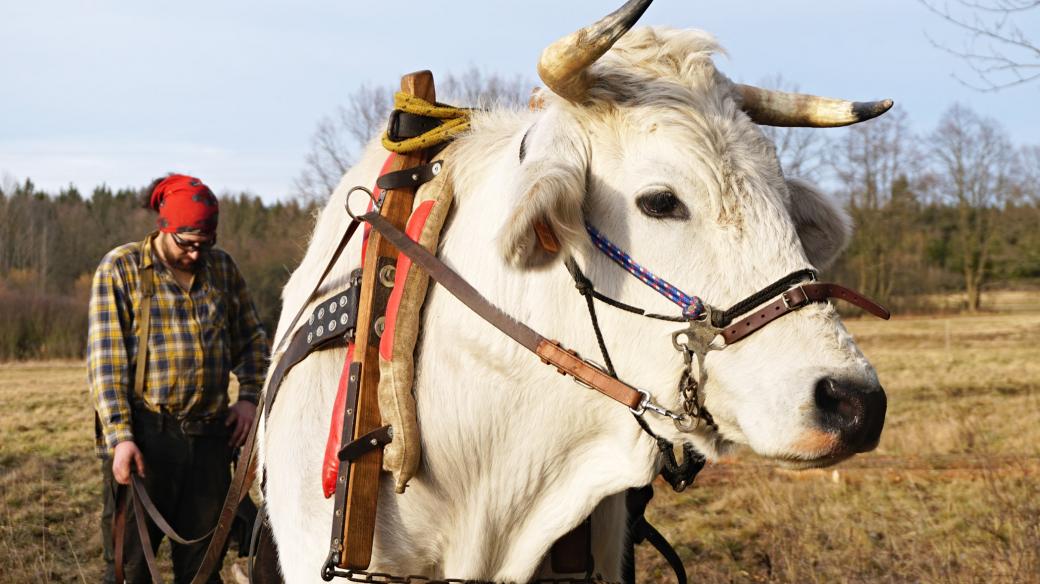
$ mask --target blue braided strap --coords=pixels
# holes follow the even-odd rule
[[[682,310],[683,316],[690,319],[698,319],[705,315],[704,303],[699,297],[686,294],[673,285],[654,274],[638,263],[629,255],[609,240],[586,220],[585,225],[587,231],[596,247],[616,263],[647,285],[679,306]]]

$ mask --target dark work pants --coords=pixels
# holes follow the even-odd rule
[[[145,462],[144,484],[156,507],[177,533],[187,539],[194,539],[215,527],[230,481],[231,450],[228,446],[229,435],[188,436],[168,417],[169,423],[134,424],[135,442],[143,454]],[[115,496],[117,484],[112,473],[111,462],[110,458],[102,460],[103,492],[102,534],[106,567],[105,584],[114,583],[114,548],[112,534],[112,518],[115,512]],[[151,580],[137,532],[136,518],[131,505],[128,513],[124,539],[125,573],[127,582],[149,584]],[[209,539],[186,547],[171,541],[171,549],[175,583],[189,583],[201,564]],[[164,535],[151,520],[146,519],[153,548],[157,549]],[[221,584],[218,565],[208,582]]]

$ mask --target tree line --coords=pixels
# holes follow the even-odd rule
[[[24,182],[0,184],[0,360],[39,358],[73,358],[82,356],[85,347],[87,307],[93,273],[104,254],[120,244],[141,240],[155,228],[156,213],[144,207],[146,188],[116,190],[100,185],[86,197],[72,184],[56,193],[41,192],[28,178]],[[302,256],[313,225],[316,205],[293,201],[266,204],[257,197],[245,193],[220,196],[221,218],[217,233],[219,245],[231,253],[247,281],[266,329],[273,332],[279,315],[281,289]]]
[[[855,231],[850,245],[825,277],[851,285],[900,312],[936,310],[931,300],[937,295],[962,294],[962,310],[979,311],[984,291],[995,287],[1036,286],[1040,279],[1040,145],[1014,145],[1001,125],[962,106],[950,107],[934,130],[923,134],[912,133],[907,113],[896,110],[876,120],[837,131],[764,128],[775,143],[786,174],[816,181],[841,198],[854,221]],[[139,240],[154,227],[155,213],[143,207],[145,187],[114,190],[102,184],[86,196],[72,185],[53,193],[40,190],[28,178],[21,183],[9,179],[0,183],[0,360],[81,357],[85,346],[86,310],[92,274],[102,256],[116,245]],[[270,204],[248,193],[222,195],[218,243],[233,255],[246,278],[266,327],[273,332],[279,314],[281,289],[303,254],[317,211],[328,191],[319,190]],[[346,165],[360,142],[335,137],[336,127],[328,126],[316,144],[328,150],[335,139],[347,147],[334,157],[336,166]],[[381,104],[387,93],[366,89],[354,96],[355,106],[373,108],[372,95],[379,94]],[[524,84],[516,81],[510,88],[517,104]],[[329,177],[339,171],[324,169]]]

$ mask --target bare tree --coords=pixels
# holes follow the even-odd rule
[[[456,105],[486,109],[494,107],[520,107],[526,105],[531,92],[535,84],[522,76],[505,77],[495,73],[486,73],[475,67],[471,67],[460,74],[450,74],[438,84],[438,94],[442,101],[450,102]]]
[[[974,312],[980,308],[982,287],[988,276],[993,245],[998,232],[999,210],[1015,196],[1017,191],[1013,172],[1016,166],[1015,151],[1007,134],[994,120],[980,116],[964,106],[954,105],[946,113],[930,139],[931,153],[937,168],[937,194],[956,209],[956,252],[964,282],[968,310]]]
[[[965,31],[968,36],[962,48],[954,48],[932,40],[933,45],[963,59],[977,76],[977,82],[969,82],[957,77],[964,84],[982,91],[994,91],[1040,79],[1040,46],[1022,30],[1021,21],[1037,17],[1037,12],[1029,13],[1040,6],[1040,0],[955,0],[952,7],[950,1],[919,0],[924,6],[947,22]],[[1034,28],[1030,33],[1037,36],[1039,28]]]
[[[761,126],[762,131],[775,145],[785,175],[817,182],[821,179],[828,142],[827,137],[819,129],[790,127]],[[799,87],[795,84],[787,82],[780,74],[766,78],[755,84],[761,87],[790,92],[799,92]]]
[[[920,252],[925,244],[922,236],[911,228],[914,207],[918,204],[923,181],[922,156],[909,129],[908,118],[902,110],[895,110],[880,118],[847,128],[831,145],[828,162],[855,223],[855,236],[841,264],[861,290],[885,300],[897,293],[907,293],[913,290],[895,290],[896,283],[910,281],[905,275],[920,270]]]
[[[310,149],[305,157],[305,167],[295,182],[298,195],[306,202],[324,201],[332,192],[342,176],[350,167],[359,150],[386,124],[386,120],[393,103],[392,92],[389,87],[371,87],[363,85],[349,96],[345,105],[338,106],[333,114],[325,116],[319,121],[311,140]]]
[[[348,97],[346,103],[337,107],[335,113],[321,118],[311,139],[310,151],[305,155],[304,168],[295,183],[298,196],[306,202],[323,201],[331,194],[342,176],[355,161],[362,148],[384,128],[393,104],[394,88],[388,85],[379,87],[362,86]],[[496,106],[517,107],[525,103],[533,85],[518,75],[511,78],[494,73],[485,73],[474,66],[458,75],[450,74],[438,81],[438,94],[440,101],[461,106],[486,108]]]

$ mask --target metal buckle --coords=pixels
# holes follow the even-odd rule
[[[781,294],[781,298],[785,307],[791,309],[799,308],[807,304],[809,299],[807,293],[805,292],[803,283],[791,288]],[[792,304],[789,294],[792,290],[797,290],[801,291],[803,298],[802,302],[796,304]]]
[[[400,115],[402,111],[398,109],[390,111],[386,130],[386,134],[390,141],[395,142],[400,142],[400,137],[398,133]]]
[[[583,358],[574,351],[573,355],[584,362],[605,375],[611,376],[605,367],[596,362],[591,360],[587,360]],[[572,381],[577,384],[591,390],[597,390],[594,386],[575,376],[569,373],[567,375],[571,377]]]

